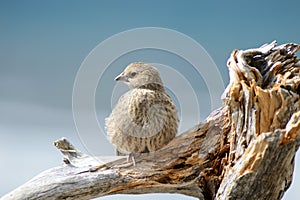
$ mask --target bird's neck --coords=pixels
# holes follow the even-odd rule
[[[155,83],[148,83],[150,84],[146,84],[139,87],[138,88],[142,89],[157,90],[164,91],[164,87],[162,85]]]

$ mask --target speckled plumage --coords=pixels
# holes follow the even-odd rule
[[[138,62],[129,65],[116,79],[127,83],[131,90],[122,95],[117,104],[108,118],[106,118],[106,130],[110,141],[116,148],[118,155],[124,155],[132,153],[141,153],[155,151],[165,145],[176,136],[178,125],[178,116],[177,111],[171,99],[165,91],[161,79],[157,70],[153,67],[147,64]]]

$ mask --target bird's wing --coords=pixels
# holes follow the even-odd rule
[[[110,116],[106,121],[107,131],[112,125],[114,129],[118,128],[122,133],[126,134],[130,133],[132,136],[147,137],[151,137],[156,133],[160,131],[166,126],[168,126],[169,119],[177,115],[175,106],[173,104],[169,96],[165,92],[149,90],[150,89],[134,89],[129,91],[122,96],[117,104],[113,110]]]
[[[165,92],[160,92],[151,90],[143,89],[139,89],[134,92],[130,99],[128,109],[130,118],[132,122],[136,125],[141,127],[143,132],[146,134],[148,133],[151,134],[157,129],[157,131],[161,130],[166,124],[168,120],[170,113],[170,107],[174,107],[171,100]]]

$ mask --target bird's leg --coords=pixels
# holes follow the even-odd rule
[[[136,164],[135,157],[134,153],[131,153],[127,154],[127,163],[125,164],[118,165],[118,167],[127,167],[131,165],[135,166]],[[116,155],[119,156],[126,156],[126,154],[122,153],[117,149],[116,150]],[[130,162],[131,160],[132,162],[132,163]]]
[[[136,166],[136,163],[134,153],[131,152],[128,156],[127,158],[127,162],[130,162],[130,158],[132,160],[133,166]]]

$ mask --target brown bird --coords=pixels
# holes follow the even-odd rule
[[[115,146],[117,155],[128,155],[134,153],[142,153],[155,151],[161,148],[174,138],[177,132],[179,119],[176,108],[171,99],[164,89],[158,70],[151,65],[140,62],[136,62],[127,66],[125,70],[120,75],[115,78],[116,81],[122,81],[129,85],[130,90],[120,97],[118,102],[110,115],[106,120],[106,129],[110,142]]]

